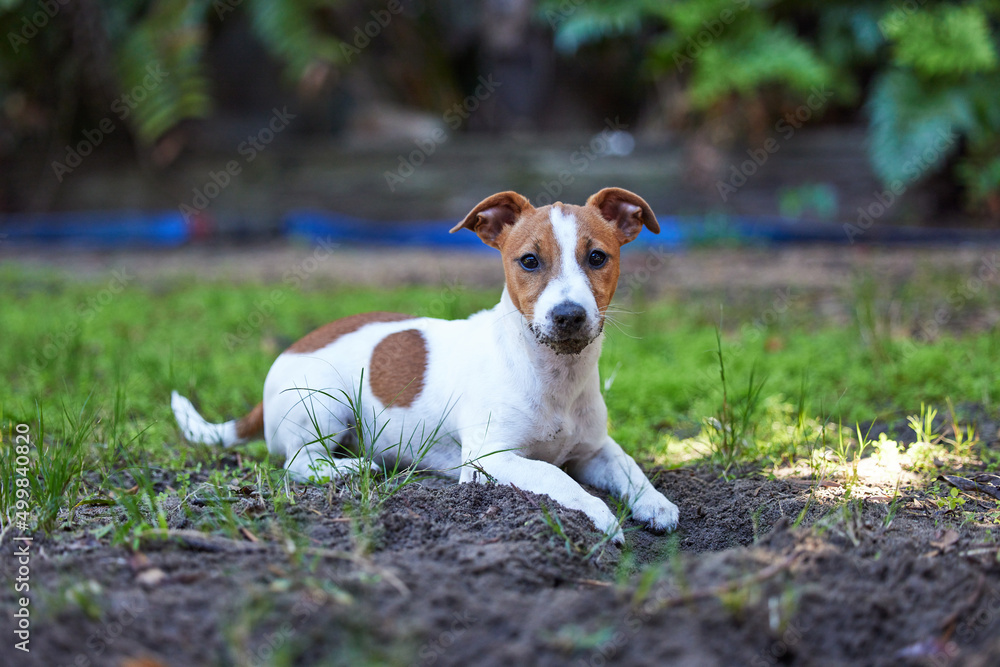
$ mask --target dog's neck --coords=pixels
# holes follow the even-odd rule
[[[518,311],[505,287],[497,310],[498,316],[499,333],[503,338],[506,348],[512,351],[519,357],[526,360],[535,371],[536,377],[548,388],[555,392],[561,393],[567,391],[572,392],[572,387],[581,385],[597,372],[597,364],[600,356],[603,337],[603,332],[580,352],[576,354],[560,354],[538,340],[529,327],[526,318]]]

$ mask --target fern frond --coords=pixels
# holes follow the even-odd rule
[[[261,40],[269,52],[284,62],[286,69],[286,77],[292,81],[299,81],[314,63],[339,64],[344,60],[339,41],[319,27],[316,15],[319,11],[337,4],[334,0],[248,0],[246,5],[254,32]]]
[[[896,64],[911,67],[919,74],[926,77],[993,71],[997,68],[998,60],[987,17],[979,7],[943,5],[908,14],[903,9],[893,9],[879,24],[893,44],[893,57]]]
[[[912,70],[899,68],[886,72],[877,79],[868,105],[870,121],[869,130],[870,136],[869,155],[876,172],[885,183],[899,181],[905,184],[919,179],[940,166],[959,146],[957,135],[967,132],[975,126],[976,120],[971,99],[964,83],[924,82]]]
[[[206,0],[191,2],[187,0],[156,0],[145,17],[131,31],[119,48],[116,57],[127,113],[124,117],[133,127],[140,142],[149,145],[181,120],[206,117],[210,109],[209,84],[204,72],[203,57],[207,34],[204,22]]]

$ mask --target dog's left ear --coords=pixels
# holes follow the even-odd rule
[[[597,208],[602,217],[616,226],[620,243],[623,245],[635,239],[644,225],[652,232],[658,234],[661,229],[649,205],[639,196],[627,190],[619,188],[605,188],[590,197],[587,201],[587,205]]]
[[[515,223],[527,212],[534,209],[526,198],[512,190],[492,195],[481,202],[469,213],[463,221],[450,230],[450,234],[466,227],[475,232],[485,244],[500,250],[498,239],[507,228]]]

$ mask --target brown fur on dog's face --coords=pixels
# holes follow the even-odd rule
[[[498,244],[501,253],[507,289],[513,303],[530,322],[533,318],[534,306],[544,289],[559,272],[560,251],[551,226],[548,222],[549,206],[541,209],[532,209],[522,214],[515,225],[508,226],[499,237]],[[535,256],[539,268],[532,271],[526,270],[520,261],[527,256]]]
[[[500,250],[503,259],[507,290],[514,305],[523,315],[538,339],[560,353],[577,353],[597,337],[602,330],[605,312],[614,294],[620,273],[620,247],[635,238],[644,225],[657,234],[660,228],[648,204],[635,194],[618,188],[607,188],[590,197],[584,207],[557,203],[536,209],[524,197],[513,192],[498,193],[481,202],[453,231],[463,228],[473,229],[484,242]]]
[[[545,287],[559,278],[564,269],[563,252],[572,252],[574,261],[580,266],[589,282],[598,310],[603,314],[613,297],[620,272],[620,245],[613,226],[598,215],[592,207],[556,204],[525,212],[516,225],[510,226],[498,240],[502,255],[507,287],[514,305],[531,321],[534,316],[535,306]],[[564,218],[573,217],[579,226],[575,247],[563,249],[557,241],[551,219],[551,210],[556,206]],[[607,261],[600,267],[590,267],[588,258],[595,250],[607,254]],[[527,255],[535,255],[540,267],[533,271],[526,271],[520,261]]]

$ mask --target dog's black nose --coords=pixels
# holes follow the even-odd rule
[[[555,305],[551,312],[551,318],[556,329],[561,333],[572,333],[577,331],[583,326],[586,321],[586,312],[584,308],[578,304],[568,301]]]

